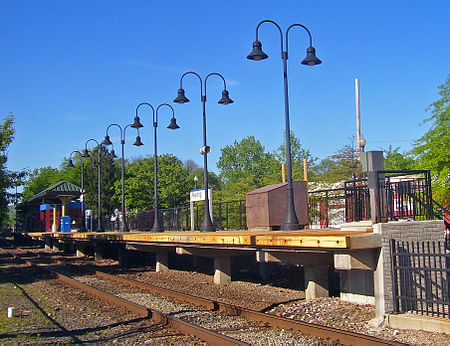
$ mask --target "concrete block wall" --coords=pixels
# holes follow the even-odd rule
[[[393,298],[393,288],[391,268],[390,247],[390,240],[393,239],[400,241],[410,242],[439,241],[445,243],[445,230],[443,221],[401,221],[373,224],[374,233],[380,233],[382,246],[377,270],[378,274],[379,288],[384,291],[379,293],[384,296],[383,306],[377,306],[377,315],[391,313],[394,311]]]

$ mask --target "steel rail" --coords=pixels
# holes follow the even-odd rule
[[[71,278],[58,272],[41,266],[31,261],[20,258],[20,255],[12,254],[2,248],[4,252],[8,253],[30,265],[38,268],[51,274],[53,277],[67,285],[85,292],[114,305],[124,308],[142,318],[148,318],[155,322],[163,324],[173,328],[188,336],[194,336],[212,345],[222,346],[223,345],[249,345],[249,344],[191,323],[187,322],[154,309],[149,308],[93,287]]]
[[[401,345],[401,343],[381,339],[371,336],[352,332],[312,323],[281,317],[265,313],[230,304],[196,296],[146,283],[113,275],[100,271],[92,271],[96,276],[144,290],[151,293],[155,293],[181,301],[188,302],[195,305],[204,307],[208,309],[220,311],[230,315],[240,316],[249,320],[269,325],[274,328],[288,329],[325,339],[329,338],[340,343],[347,345]]]

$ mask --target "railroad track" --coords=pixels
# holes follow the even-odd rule
[[[2,248],[2,252],[9,254],[16,259],[21,260],[28,265],[36,267],[50,274],[64,284],[87,293],[109,303],[125,309],[139,317],[149,319],[160,324],[166,325],[179,331],[184,335],[193,336],[211,345],[248,345],[248,344],[219,333],[207,329],[192,323],[187,322],[154,309],[149,308],[118,296],[99,289],[81,282],[59,272],[37,264],[35,260],[26,259],[22,257],[27,251],[19,249],[20,254],[13,254]]]
[[[168,289],[142,282],[98,271],[93,271],[84,266],[75,266],[84,270],[89,270],[96,278],[127,286],[134,289],[154,294],[199,307],[211,312],[218,312],[228,315],[244,318],[261,326],[289,330],[306,334],[335,343],[353,345],[398,345],[399,343],[384,340],[370,336],[305,322],[281,317],[245,308],[230,304],[212,300]],[[211,344],[246,344],[241,341],[228,337],[222,340],[218,339],[225,336],[216,332],[212,332],[202,327],[194,331],[189,323],[173,317],[168,314],[134,303],[122,298],[68,277],[58,272],[51,271],[58,279],[72,286],[90,293],[108,302],[125,308],[142,317],[155,319],[155,321],[169,324],[183,333],[189,333]]]

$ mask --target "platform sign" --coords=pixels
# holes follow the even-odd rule
[[[198,188],[200,189],[195,189],[190,191],[190,201],[191,223],[191,229],[193,232],[194,228],[194,202],[203,201],[205,200],[205,189],[203,188]],[[209,208],[211,220],[213,220],[212,205],[212,191],[210,187],[208,187]]]
[[[204,201],[205,199],[205,189],[203,188],[198,188],[200,189],[195,189],[190,191],[190,200],[191,202]],[[209,194],[208,196],[210,200],[211,198],[211,188],[209,186],[208,190]]]

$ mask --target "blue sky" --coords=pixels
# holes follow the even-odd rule
[[[288,71],[291,119],[291,128],[313,155],[323,159],[343,147],[355,133],[355,105],[354,78],[360,78],[362,132],[367,141],[366,150],[377,150],[393,145],[405,150],[429,128],[421,122],[427,116],[426,107],[438,98],[438,86],[445,81],[450,71],[450,4],[449,0],[419,1],[235,1],[34,1],[1,0],[0,5],[0,115],[2,119],[11,111],[15,116],[17,133],[9,151],[8,168],[12,170],[56,166],[75,149],[81,149],[88,138],[103,139],[106,127],[111,123],[127,124],[132,121],[136,105],[147,101],[155,106],[167,102],[173,105],[181,130],[171,131],[166,129],[170,116],[168,109],[162,108],[159,114],[158,147],[159,154],[171,152],[183,160],[192,159],[201,165],[202,121],[199,82],[192,77],[184,80],[183,85],[191,102],[183,105],[173,104],[181,74],[191,69],[204,76],[211,72],[219,72],[227,79],[229,93],[236,103],[226,106],[217,104],[222,88],[221,80],[208,79],[207,123],[208,143],[213,149],[209,157],[209,168],[217,172],[215,165],[220,156],[220,148],[253,134],[270,152],[279,147],[283,139],[284,121],[282,70],[279,35],[275,28],[267,24],[261,27],[260,40],[269,59],[259,62],[246,60],[255,37],[255,27],[262,19],[273,19],[285,30],[292,23],[306,24],[313,36],[313,43],[323,64],[315,67],[301,65],[308,44],[307,35],[301,29],[290,32]],[[134,129],[127,130],[126,153],[127,158],[153,155],[153,138],[151,114],[148,108],[141,108],[143,147],[133,147]],[[118,131],[112,128],[111,138],[119,152]]]

